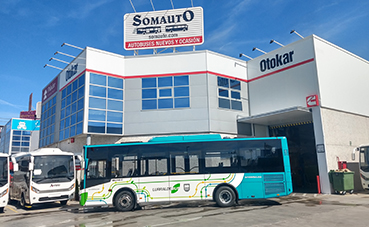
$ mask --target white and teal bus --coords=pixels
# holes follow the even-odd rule
[[[276,197],[289,195],[292,191],[291,173],[287,141],[285,137],[271,138],[252,138],[222,139],[220,135],[198,135],[194,136],[180,136],[158,137],[146,142],[84,146],[84,171],[80,193],[80,205],[85,206],[101,206],[114,205],[118,210],[123,211],[133,210],[138,205],[144,205],[148,203],[196,200],[214,200],[219,206],[224,207],[233,206],[239,199],[252,199]]]
[[[5,207],[8,203],[9,193],[8,195],[9,189],[9,164],[9,156],[6,154],[0,153],[0,213],[3,213]]]
[[[369,144],[365,145],[362,145],[354,149],[353,154],[353,158],[351,159],[355,160],[355,151],[358,151],[359,153],[359,162],[360,176],[361,182],[363,189],[369,189]]]

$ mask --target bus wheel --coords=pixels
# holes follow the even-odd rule
[[[4,213],[4,207],[0,207],[0,213]]]
[[[229,207],[234,205],[236,197],[234,192],[230,187],[226,186],[221,186],[215,193],[215,201],[219,207]]]
[[[130,191],[122,191],[116,196],[115,201],[115,207],[120,211],[128,211],[133,210],[133,209],[135,206],[135,199],[133,195]]]

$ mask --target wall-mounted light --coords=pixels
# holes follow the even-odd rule
[[[64,70],[60,68],[52,65],[46,64],[45,63],[44,68],[47,67],[49,67],[54,68],[60,70]]]
[[[66,54],[62,52],[56,51],[58,52],[53,53],[55,54],[53,55],[60,54],[70,57],[75,58],[75,56],[67,54]]]
[[[304,37],[294,30],[291,30],[290,34],[294,33],[300,37],[300,38],[304,39]]]
[[[253,51],[258,50],[258,51],[263,53],[266,54],[268,53],[264,51],[259,49],[260,48],[255,47],[251,50]]]
[[[56,58],[50,58],[49,61],[54,60],[67,64],[71,64],[70,63]]]
[[[242,53],[240,53],[239,56],[241,58],[243,56],[250,59],[250,60],[254,59]]]
[[[83,48],[73,45],[66,43],[64,43],[60,46],[63,47],[64,45],[78,49],[83,50]]]
[[[270,44],[275,43],[283,47],[284,47],[284,45],[280,43],[275,40],[272,39],[270,42]]]

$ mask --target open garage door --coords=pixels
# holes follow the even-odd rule
[[[296,192],[317,192],[317,181],[316,177],[318,174],[317,156],[316,153],[314,133],[313,126],[313,122],[303,122],[299,123],[291,124],[269,127],[269,136],[283,136],[287,137],[290,155],[293,189]]]

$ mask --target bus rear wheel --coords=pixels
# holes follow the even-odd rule
[[[235,193],[230,187],[226,186],[221,186],[215,193],[215,201],[219,207],[229,207],[234,205],[235,203],[236,198]]]
[[[114,202],[116,209],[118,209],[120,211],[129,211],[134,209],[136,201],[133,195],[130,191],[121,191],[116,197]]]
[[[4,213],[4,207],[0,207],[0,213]]]

